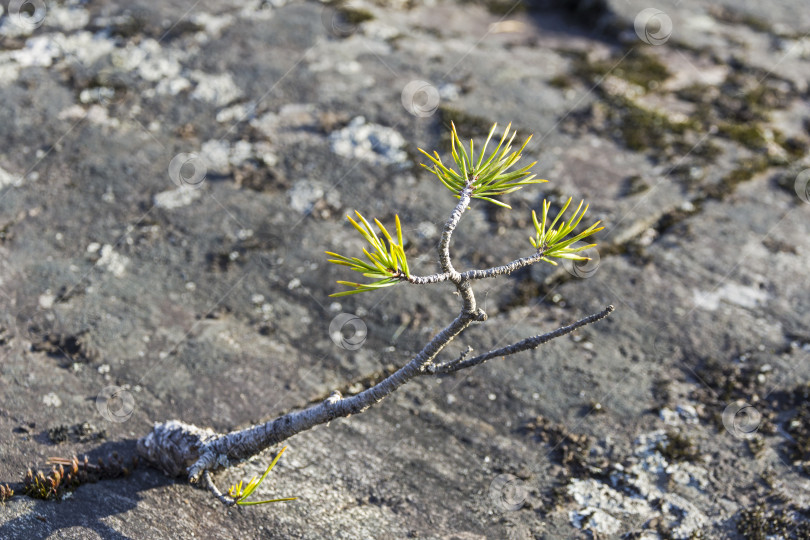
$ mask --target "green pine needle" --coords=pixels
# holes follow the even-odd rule
[[[438,177],[442,184],[458,197],[468,182],[472,183],[472,198],[481,199],[506,208],[512,207],[494,198],[512,192],[526,185],[546,182],[546,180],[535,179],[535,175],[529,172],[536,162],[514,171],[510,171],[520,158],[522,153],[532,136],[527,139],[518,151],[510,152],[516,135],[514,131],[510,134],[511,122],[506,128],[498,144],[488,158],[484,159],[487,147],[498,125],[493,125],[480,153],[476,160],[473,141],[471,139],[468,153],[457,133],[455,125],[451,123],[452,132],[451,145],[451,153],[456,169],[446,167],[436,151],[432,156],[420,148],[419,151],[431,161],[431,165],[421,164]]]
[[[276,464],[287,447],[285,445],[275,457],[261,477],[257,479],[255,476],[251,478],[244,490],[242,489],[243,481],[238,484],[231,486],[228,492],[229,496],[235,499],[237,505],[244,506],[251,505],[255,505],[296,500],[298,497],[292,497],[282,498],[260,501],[245,501],[249,497],[264,480]]]
[[[569,198],[552,222],[547,226],[549,209],[552,204],[544,199],[543,204],[542,219],[538,220],[536,212],[532,210],[532,218],[536,233],[534,237],[530,238],[530,242],[538,251],[543,253],[543,260],[552,264],[557,264],[548,257],[573,260],[588,260],[589,258],[576,254],[597,245],[593,244],[572,247],[573,244],[605,228],[599,227],[600,221],[598,221],[579,234],[569,237],[581,221],[588,209],[588,205],[583,209],[584,200],[582,201],[567,222],[562,218],[573,199]],[[555,229],[559,220],[559,228]]]
[[[355,211],[357,218],[357,222],[348,215],[347,218],[369,244],[370,248],[363,248],[365,260],[355,257],[348,257],[331,252],[325,253],[333,258],[329,262],[340,265],[346,266],[368,278],[377,280],[370,283],[360,283],[345,281],[338,281],[338,283],[352,288],[351,290],[343,291],[329,295],[334,298],[378,289],[396,284],[409,277],[410,273],[403,246],[403,239],[399,217],[395,215],[396,241],[379,220],[375,219],[374,222],[382,235],[382,238],[375,232],[370,224],[359,212]]]
[[[430,160],[430,164],[421,164],[432,173],[458,198],[468,185],[471,190],[471,197],[510,209],[500,198],[527,185],[547,182],[537,178],[530,171],[536,162],[514,169],[531,137],[527,139],[516,152],[511,149],[516,136],[509,123],[492,153],[486,153],[498,125],[493,125],[480,151],[476,154],[476,144],[471,140],[468,149],[461,141],[454,124],[452,124],[451,153],[453,163],[448,167],[437,152],[429,154],[420,148],[420,152]],[[406,258],[399,216],[395,218],[396,234],[392,235],[378,219],[373,220],[379,234],[360,213],[356,212],[356,220],[349,216],[347,218],[368,244],[363,250],[364,258],[349,257],[328,251],[329,262],[348,267],[373,281],[365,283],[349,281],[337,281],[350,289],[331,294],[330,297],[339,297],[385,288],[410,279],[410,271]],[[541,220],[533,210],[532,217],[536,233],[530,240],[543,261],[556,265],[552,259],[588,260],[580,253],[596,245],[573,245],[603,229],[598,221],[578,234],[573,234],[589,208],[582,201],[571,216],[565,220],[564,216],[571,202],[570,197],[555,218],[549,222],[548,215],[551,204],[544,200]]]

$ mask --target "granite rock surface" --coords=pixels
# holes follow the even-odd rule
[[[810,501],[810,133],[810,13],[800,2],[441,0],[323,2],[273,0],[136,3],[67,0],[2,5],[0,34],[0,484],[17,485],[16,495],[0,505],[0,538],[686,538],[807,538]],[[489,318],[449,348],[448,359],[468,345],[481,352],[553,329],[614,304],[612,317],[542,347],[450,376],[413,381],[371,411],[296,435],[259,496],[299,496],[291,503],[227,510],[207,492],[141,464],[126,475],[84,484],[52,501],[22,496],[20,482],[29,466],[48,472],[51,456],[129,460],[154,422],[176,419],[227,432],[321,400],[336,389],[351,395],[403,363],[457,314],[458,300],[448,283],[330,299],[350,272],[326,262],[325,250],[350,254],[362,245],[344,216],[357,210],[388,225],[401,218],[412,268],[424,275],[438,270],[434,249],[455,199],[420,166],[419,147],[448,155],[450,121],[467,137],[483,138],[494,121],[534,136],[524,153],[547,183],[508,195],[511,212],[478,201],[466,212],[452,244],[457,268],[485,268],[530,255],[531,213],[547,198],[557,208],[569,197],[589,201],[589,216],[605,224],[588,264],[532,267],[505,279],[477,283],[476,293]],[[329,325],[343,312],[358,316],[368,331],[359,347],[347,346]],[[269,453],[215,476],[221,489],[262,472],[273,455]]]

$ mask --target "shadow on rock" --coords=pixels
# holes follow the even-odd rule
[[[169,485],[175,481],[157,471],[142,465],[126,473],[115,474],[114,468],[121,460],[110,456],[136,456],[134,439],[103,444],[88,454],[90,466],[97,471],[104,471],[97,480],[88,480],[80,484],[78,488],[54,500],[31,499],[24,496],[15,497],[7,503],[12,511],[25,500],[34,502],[24,513],[0,525],[0,538],[46,538],[56,533],[56,537],[64,537],[68,529],[79,528],[92,530],[102,538],[116,540],[130,539],[106,523],[106,518],[133,510],[143,499],[140,494],[144,491]],[[23,493],[23,483],[16,483],[13,488],[17,494]],[[131,465],[131,458],[122,460],[127,466]],[[99,457],[105,464],[100,465]]]

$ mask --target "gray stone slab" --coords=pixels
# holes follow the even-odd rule
[[[581,267],[541,265],[475,288],[489,319],[448,348],[448,360],[469,345],[479,352],[548,331],[612,304],[613,316],[548,345],[453,376],[418,379],[366,413],[296,435],[260,496],[299,496],[294,503],[225,510],[211,495],[141,464],[130,476],[83,485],[58,503],[16,496],[0,506],[0,538],[90,538],[580,538],[616,535],[738,537],[738,526],[763,499],[794,526],[808,527],[795,509],[808,507],[807,461],[791,444],[805,429],[801,388],[809,381],[808,206],[801,198],[808,168],[807,15],[800,2],[716,4],[701,2],[525,2],[504,16],[502,2],[359,2],[350,9],[314,2],[182,3],[48,3],[43,25],[20,30],[7,9],[0,22],[0,483],[17,482],[28,467],[43,467],[50,456],[131,454],[155,421],[178,419],[223,431],[269,419],[340,390],[348,395],[409,358],[457,313],[457,298],[449,285],[390,288],[374,294],[329,298],[349,272],[326,262],[325,250],[354,254],[362,245],[344,216],[357,210],[388,225],[401,216],[413,272],[436,272],[435,247],[454,201],[421,166],[417,148],[447,150],[449,122],[480,141],[493,121],[535,136],[524,153],[547,183],[510,194],[511,213],[474,201],[454,237],[452,252],[461,268],[479,268],[530,255],[531,213],[548,197],[557,209],[569,196],[590,203],[589,217],[604,222],[593,261]],[[355,313],[369,329],[363,347],[349,351],[334,344],[329,327],[338,313]],[[643,43],[632,22],[649,7],[671,18],[673,32],[659,45]],[[262,472],[270,458],[266,454],[215,477],[222,488]],[[118,418],[103,404],[109,386],[132,395],[134,407]],[[760,416],[749,432],[740,432],[741,407]],[[87,423],[85,440],[69,429]]]

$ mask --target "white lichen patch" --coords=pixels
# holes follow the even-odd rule
[[[89,104],[102,102],[112,100],[115,96],[115,88],[101,86],[100,87],[86,88],[81,91],[79,95],[79,101],[84,104]]]
[[[239,340],[234,337],[230,331],[222,331],[217,334],[217,337],[229,347],[233,349],[237,350],[241,349],[241,345]]]
[[[5,53],[9,59],[13,60],[21,67],[37,66],[40,67],[48,67],[52,65],[56,59],[62,56],[63,52],[59,46],[55,39],[58,34],[49,34],[47,35],[37,36],[27,39],[23,48]]]
[[[252,144],[247,141],[238,141],[231,145],[229,160],[232,166],[239,166],[254,156],[254,149]]]
[[[169,78],[160,81],[155,88],[154,92],[160,95],[166,95],[175,96],[191,88],[192,84],[189,80],[181,76]]]
[[[277,113],[269,112],[251,120],[250,125],[259,130],[271,141],[276,141],[282,133],[286,140],[293,142],[299,138],[309,138],[319,127],[316,105],[305,103],[293,103],[282,106]]]
[[[51,32],[29,38],[21,49],[0,53],[0,79],[5,86],[18,78],[21,69],[30,66],[49,67],[59,62],[91,66],[104,58],[109,57],[114,70],[135,75],[147,81],[157,82],[175,91],[181,79],[182,61],[195,51],[188,48],[182,49],[164,47],[156,40],[149,38],[121,46],[105,32],[78,31],[67,35],[61,32]],[[66,30],[76,30],[87,25],[89,18],[83,9],[66,8],[48,12],[48,26],[57,26]],[[7,25],[9,19],[3,19],[3,26]],[[192,84],[185,80],[185,89]]]
[[[65,53],[65,60],[70,61],[77,61],[86,66],[89,66],[106,56],[110,55],[116,48],[116,42],[103,33],[92,33],[88,31],[83,31],[68,35],[58,34],[54,34],[54,39],[57,44]]]
[[[325,198],[328,205],[336,208],[340,207],[340,200],[338,191],[333,189],[327,191],[324,185],[319,182],[305,179],[296,182],[288,192],[291,207],[298,212],[305,214],[309,212],[317,201]]]
[[[22,185],[22,176],[17,176],[10,173],[1,167],[0,168],[0,189],[11,186],[15,186],[16,187]]]
[[[153,198],[154,205],[159,208],[170,209],[174,209],[186,206],[199,199],[201,194],[200,190],[184,187],[157,193]]]
[[[44,21],[46,27],[58,28],[64,31],[71,31],[80,29],[86,27],[90,20],[90,14],[88,10],[76,5],[62,6],[55,4],[51,4],[47,9],[47,15]]]
[[[116,277],[121,277],[125,274],[126,269],[130,262],[129,258],[116,252],[112,246],[108,244],[105,244],[100,251],[101,256],[96,263],[96,265],[107,270]]]
[[[337,154],[350,159],[359,159],[381,165],[385,165],[403,163],[407,161],[407,154],[403,149],[405,141],[402,135],[394,129],[371,123],[367,123],[364,117],[358,115],[345,128],[331,133],[329,137],[333,151]]]
[[[8,86],[18,79],[20,70],[20,66],[7,60],[7,53],[0,53],[0,87]]]
[[[685,499],[675,494],[668,493],[662,496],[660,500],[662,513],[666,516],[678,516],[680,519],[676,522],[671,524],[670,535],[674,538],[692,538],[692,533],[700,529],[708,524],[708,518],[696,505]]]
[[[197,84],[191,94],[191,98],[210,103],[218,107],[223,107],[228,105],[241,98],[242,92],[228,73],[210,74],[201,71],[195,70],[188,77]]]
[[[100,126],[118,129],[122,129],[122,123],[118,118],[110,117],[107,109],[101,105],[95,104],[87,108],[77,105],[73,105],[59,112],[57,116],[60,120],[68,120],[72,121],[79,120],[85,120],[89,122]]]
[[[146,81],[155,82],[176,77],[180,74],[182,68],[181,61],[187,56],[186,52],[171,48],[164,48],[154,39],[148,38],[141,41],[136,45],[129,42],[125,47],[116,49],[112,55],[113,64],[123,71],[134,72]]]
[[[7,16],[0,19],[0,36],[8,38],[16,38],[29,35],[36,29],[36,25],[23,24],[10,13]],[[2,15],[2,6],[0,6],[0,15]]]
[[[91,105],[87,111],[86,119],[93,124],[115,128],[120,127],[120,120],[117,118],[113,118],[109,116],[107,109],[99,105]]]
[[[57,114],[57,118],[61,120],[72,120],[81,119],[85,117],[86,112],[85,108],[79,105],[73,105],[62,110]]]
[[[220,140],[209,140],[201,145],[200,154],[206,161],[210,172],[224,175],[229,173],[231,164],[231,146],[228,141]]]
[[[224,175],[229,173],[232,166],[239,166],[252,156],[252,148],[249,142],[241,142],[231,145],[228,141],[220,140],[209,140],[202,144],[200,155],[204,157],[207,163],[209,171],[218,174]]]
[[[579,507],[569,512],[569,520],[575,527],[598,534],[614,535],[629,531],[627,522],[638,526],[655,517],[663,521],[674,538],[688,538],[692,533],[708,523],[707,515],[696,505],[682,496],[665,490],[671,482],[677,484],[687,491],[694,490],[698,493],[708,486],[708,471],[698,465],[686,462],[670,463],[657,449],[661,443],[666,443],[666,432],[656,431],[637,438],[635,450],[627,465],[615,464],[610,475],[610,485],[597,479],[574,479],[567,487],[567,491]]]
[[[654,512],[650,505],[645,499],[629,496],[595,479],[589,479],[583,480],[575,479],[567,487],[568,493],[581,508],[569,512],[569,519],[575,527],[603,534],[617,534],[621,528],[621,517],[630,517],[646,519],[652,516]]]
[[[620,77],[608,75],[600,82],[608,94],[616,96],[622,96],[632,100],[645,94],[646,90],[641,86],[628,81]]]
[[[223,140],[212,139],[201,145],[200,154],[206,161],[209,172],[222,175],[230,174],[231,170],[239,167],[251,160],[263,163],[268,166],[274,166],[279,158],[273,153],[271,145],[265,142],[258,142],[254,144],[247,141],[238,141],[233,143]]]
[[[709,311],[714,311],[718,309],[723,301],[724,302],[748,309],[756,309],[765,303],[769,298],[767,292],[757,287],[747,286],[734,283],[726,283],[716,289],[711,291],[703,291],[697,290],[693,291],[693,300],[696,306]]]
[[[573,511],[569,512],[569,519],[574,526],[580,529],[587,530],[600,534],[615,534],[619,532],[621,528],[621,522],[609,514],[597,508],[587,508],[578,512]]]
[[[699,421],[698,413],[695,407],[687,404],[688,405],[678,405],[675,410],[665,407],[662,408],[659,412],[659,416],[667,425],[676,426],[687,424],[697,424]]]
[[[221,36],[223,30],[233,24],[235,17],[227,13],[215,15],[203,12],[193,14],[190,18],[191,22],[200,26],[204,29],[200,34],[204,34],[207,38],[217,38]]]
[[[233,123],[242,121],[252,116],[252,108],[245,104],[240,103],[224,108],[217,112],[216,120],[221,123]]]
[[[438,237],[439,230],[437,226],[433,223],[428,221],[422,221],[417,226],[416,231],[420,238],[424,239],[431,240]]]
[[[439,97],[443,100],[448,101],[453,101],[457,100],[461,96],[462,90],[460,86],[456,84],[452,83],[444,83],[438,86]]]
[[[42,401],[44,405],[56,408],[61,407],[62,403],[61,398],[56,394],[51,392],[43,396]]]
[[[0,84],[8,85],[18,78],[21,69],[32,66],[49,67],[58,62],[63,61],[70,63],[77,63],[89,66],[115,49],[115,42],[102,34],[93,34],[89,32],[79,32],[68,35],[58,32],[35,36],[26,40],[25,45],[20,49],[0,53]]]
[[[56,296],[52,294],[53,293],[49,291],[45,291],[47,292],[39,296],[38,301],[39,307],[46,310],[52,308],[56,300]]]
[[[252,145],[254,157],[262,162],[268,167],[272,167],[278,164],[279,159],[272,147],[269,143],[261,141]]]

